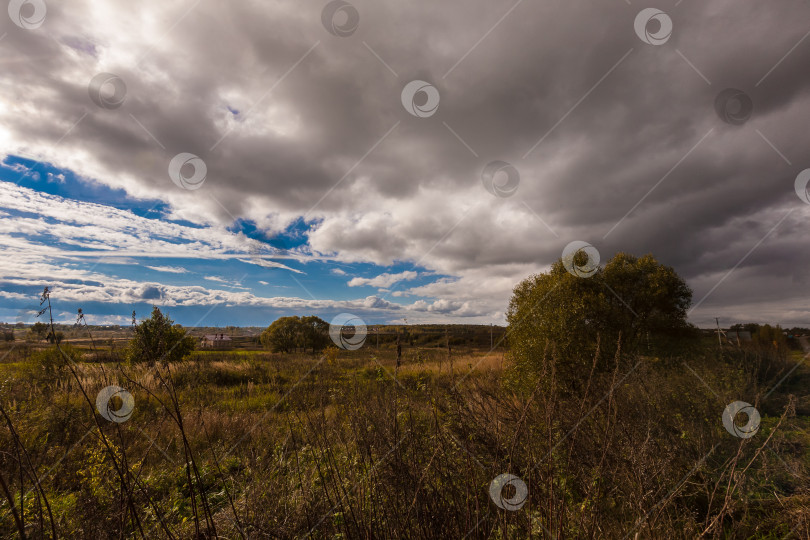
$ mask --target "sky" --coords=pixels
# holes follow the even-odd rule
[[[503,324],[512,288],[528,276],[547,270],[573,241],[588,245],[604,264],[617,252],[652,255],[681,274],[695,293],[688,320],[700,326],[751,321],[810,326],[807,175],[810,107],[810,5],[805,1],[662,0],[654,5],[631,0],[474,0],[456,2],[370,0],[217,2],[207,0],[116,2],[11,0],[0,27],[0,320],[31,322],[44,286],[50,287],[56,320],[72,322],[81,307],[89,324],[127,324],[157,305],[180,324],[193,326],[264,325],[283,315],[352,313],[367,322]]]

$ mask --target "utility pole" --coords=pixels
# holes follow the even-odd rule
[[[493,347],[493,323],[491,323],[490,326],[490,339],[491,337],[490,344],[490,351],[492,351]]]

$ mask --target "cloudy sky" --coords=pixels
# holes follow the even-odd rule
[[[12,0],[0,26],[0,320],[27,320],[44,286],[50,286],[58,319],[71,321],[80,306],[91,323],[125,323],[157,304],[185,325],[263,325],[283,314],[356,314],[368,321],[502,323],[511,290],[521,279],[547,268],[573,240],[592,244],[604,262],[617,252],[651,253],[683,275],[695,292],[691,321],[700,325],[752,321],[810,325],[807,234],[810,206],[801,172],[810,167],[810,5],[804,0],[663,0],[653,6],[632,0],[311,1],[88,1],[52,2]]]

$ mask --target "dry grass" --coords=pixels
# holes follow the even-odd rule
[[[192,360],[164,367],[82,363],[77,380],[62,368],[51,374],[22,360],[0,365],[3,386],[0,401],[20,439],[16,441],[8,430],[0,433],[0,472],[7,481],[29,537],[52,535],[43,501],[48,500],[59,536],[97,538],[118,536],[264,538],[464,538],[618,538],[771,537],[808,535],[809,500],[808,417],[791,417],[794,399],[779,391],[758,406],[764,412],[761,432],[748,441],[729,436],[719,419],[724,405],[735,399],[761,400],[769,387],[746,372],[738,358],[694,357],[688,363],[713,390],[706,389],[677,359],[643,359],[636,369],[581,376],[576,383],[560,379],[557,357],[538,358],[538,378],[530,379],[514,371],[501,351],[456,351],[451,375],[446,349],[408,349],[398,370],[393,349],[341,352],[333,362],[303,354],[209,352],[193,355]],[[79,386],[91,395],[109,383],[131,390],[137,404],[132,418],[123,424],[94,423]],[[499,510],[488,496],[489,482],[505,471],[519,476],[528,485],[529,499],[518,512]],[[0,533],[12,537],[17,529],[6,500],[0,506]],[[790,380],[808,380],[808,370],[801,367]],[[42,494],[32,489],[35,476],[42,482]],[[22,446],[30,457],[30,467],[22,456]],[[102,433],[112,448],[104,448]]]

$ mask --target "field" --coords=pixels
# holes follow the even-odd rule
[[[274,354],[249,345],[233,350],[197,350],[184,361],[165,366],[129,365],[119,361],[126,330],[94,329],[94,340],[68,335],[61,345],[70,362],[52,346],[18,340],[3,345],[0,367],[2,414],[0,469],[6,495],[0,498],[0,533],[15,538],[21,525],[29,537],[102,538],[132,536],[182,538],[690,538],[806,538],[810,533],[810,370],[802,363],[804,352],[795,349],[781,360],[726,345],[721,353],[709,337],[682,355],[650,355],[618,360],[612,370],[583,372],[572,385],[557,374],[564,361],[550,354],[538,361],[538,377],[530,378],[513,368],[504,344],[490,349],[488,331],[475,339],[456,339],[449,352],[440,333],[405,341],[399,367],[393,340],[384,338],[378,348],[371,334],[361,350]],[[761,428],[751,439],[732,436],[722,425],[723,408],[736,399],[753,403],[762,415]],[[126,399],[113,398],[109,410],[122,412],[121,422],[107,421],[96,406],[97,394],[113,384],[133,395],[131,416],[126,416]],[[520,485],[507,486],[498,502],[490,494],[491,482],[502,473],[515,474],[527,487],[527,497],[518,504]]]

